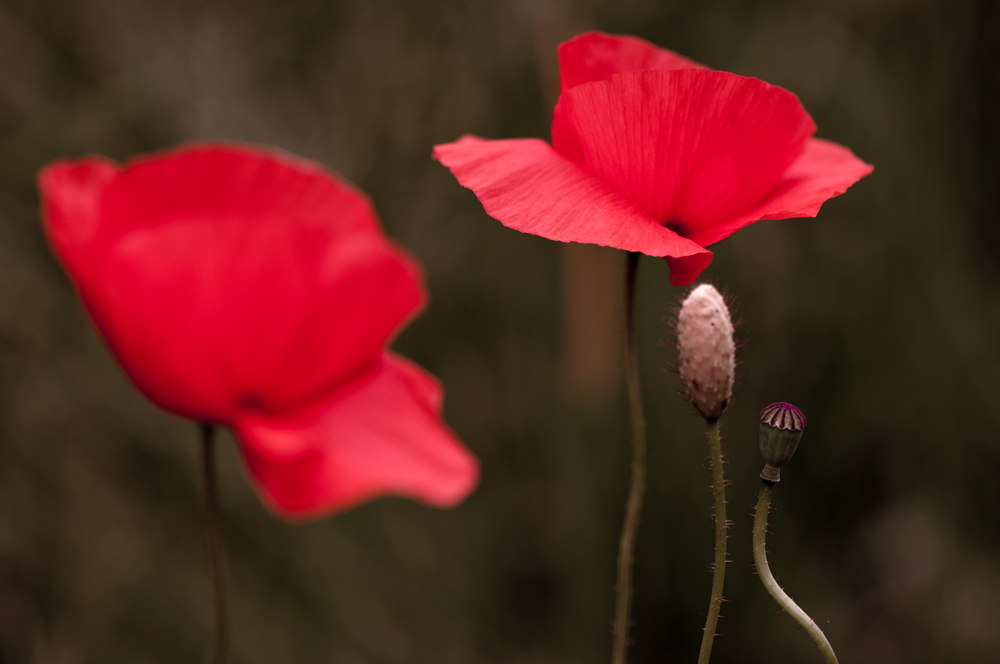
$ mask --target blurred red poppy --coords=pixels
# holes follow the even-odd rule
[[[122,167],[100,157],[56,161],[38,174],[45,231],[95,324],[133,382],[154,404],[183,417],[231,426],[242,443],[244,458],[266,503],[288,518],[304,518],[335,512],[380,494],[407,495],[437,506],[452,506],[467,495],[478,480],[477,462],[440,419],[442,390],[431,375],[385,349],[388,341],[426,300],[418,264],[384,236],[368,197],[315,164],[273,151],[227,144],[198,144],[133,160]]]
[[[553,115],[552,146],[538,139],[486,140],[471,136],[435,147],[434,156],[450,169],[459,182],[477,195],[487,212],[510,228],[555,240],[599,244],[666,258],[674,285],[691,284],[711,261],[711,252],[703,248],[758,220],[815,216],[825,200],[840,194],[873,169],[844,147],[812,136],[817,128],[794,94],[759,80],[707,68],[637,38],[589,32],[560,45],[561,94]]]

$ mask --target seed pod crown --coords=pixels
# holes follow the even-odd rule
[[[799,409],[789,403],[779,402],[763,408],[760,414],[760,423],[759,444],[761,453],[766,463],[761,473],[761,478],[770,482],[780,482],[780,467],[792,457],[801,439],[807,419]]]

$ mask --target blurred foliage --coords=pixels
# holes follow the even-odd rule
[[[772,603],[750,571],[750,507],[757,489],[756,412],[775,400],[793,401],[810,419],[802,445],[776,492],[771,567],[827,631],[843,662],[997,662],[1000,656],[1000,370],[1000,4],[987,0],[706,0],[697,3],[659,0],[352,0],[0,0],[0,663],[194,662],[209,636],[209,587],[201,524],[196,426],[157,411],[131,387],[88,324],[40,232],[33,173],[53,158],[95,152],[119,159],[193,139],[222,138],[280,146],[336,169],[371,194],[389,233],[424,261],[434,302],[397,342],[397,348],[443,378],[448,421],[483,461],[483,485],[463,506],[445,513],[399,499],[383,499],[329,519],[294,526],[275,519],[256,500],[231,439],[223,446],[223,508],[232,575],[234,662],[604,662],[609,656],[615,554],[626,489],[629,437],[619,373],[576,367],[590,355],[618,353],[600,321],[621,315],[619,292],[586,275],[620,279],[621,252],[574,248],[506,230],[430,156],[432,145],[470,133],[492,138],[548,135],[558,42],[586,28],[638,35],[712,66],[764,79],[798,93],[825,137],[845,144],[876,167],[874,174],[824,207],[817,220],[761,221],[720,244],[705,276],[733,301],[742,349],[738,396],[722,423],[729,463],[733,555],[715,661],[818,661],[811,643]],[[651,450],[650,485],[637,554],[632,662],[693,662],[709,592],[712,536],[702,423],[678,397],[669,321],[684,291],[671,290],[663,262],[646,258],[640,268],[640,333]]]

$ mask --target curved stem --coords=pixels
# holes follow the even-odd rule
[[[211,424],[201,423],[204,494],[205,527],[208,550],[212,572],[213,590],[214,626],[212,642],[206,658],[207,664],[220,664],[224,661],[228,645],[229,632],[226,583],[226,561],[219,509],[218,484],[215,454],[215,428]]]
[[[783,590],[777,583],[769,568],[766,556],[765,541],[768,515],[769,511],[771,484],[764,481],[760,491],[756,510],[753,537],[753,547],[754,559],[758,574],[767,590],[783,610],[793,617],[814,641],[822,653],[826,664],[839,664],[832,647],[822,631],[817,625]]]
[[[625,316],[626,338],[626,369],[627,385],[633,434],[633,455],[631,469],[631,478],[624,523],[620,541],[618,562],[616,610],[614,622],[612,664],[625,664],[627,648],[631,597],[632,570],[635,542],[645,487],[645,473],[646,451],[645,428],[638,371],[637,346],[635,327],[635,292],[637,270],[640,253],[630,252],[628,256],[628,265],[626,275],[626,299]]]
[[[715,558],[713,568],[713,577],[712,592],[698,662],[704,664],[709,662],[722,602],[725,571],[727,560],[726,545],[728,524],[726,515],[725,482],[718,419],[706,420],[715,503],[714,508],[715,534]]]

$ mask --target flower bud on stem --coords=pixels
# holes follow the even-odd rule
[[[678,346],[681,378],[686,382],[687,395],[698,412],[706,419],[714,498],[715,548],[712,591],[698,660],[699,664],[709,663],[721,607],[727,558],[726,546],[728,523],[726,515],[725,482],[718,419],[725,410],[732,395],[735,366],[734,332],[728,309],[721,294],[710,284],[701,284],[692,290],[682,304],[677,323]]]
[[[215,451],[215,427],[208,423],[201,423],[204,492],[205,528],[208,552],[212,571],[214,620],[213,637],[206,659],[206,664],[223,664],[228,647],[229,633],[227,600],[226,567],[224,544],[219,511],[218,484]]]

